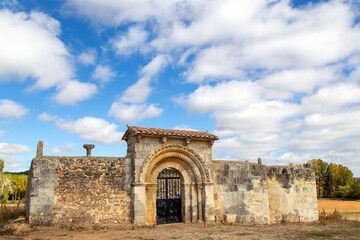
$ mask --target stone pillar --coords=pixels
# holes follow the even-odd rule
[[[145,188],[146,197],[145,200],[145,210],[146,224],[148,224],[152,225],[157,223],[156,203],[156,197],[157,183],[148,183]]]
[[[95,145],[91,144],[84,144],[83,147],[84,148],[87,150],[87,157],[90,157],[91,155],[91,151],[94,147],[95,149]]]
[[[37,152],[36,157],[42,157],[43,155],[43,142],[41,141],[39,141],[37,145]]]
[[[133,214],[134,214],[133,219],[133,223],[136,224],[145,224],[146,220],[145,215],[145,201],[146,197],[145,192],[145,188],[146,184],[144,183],[133,183],[132,186],[132,197],[134,205]]]
[[[194,183],[191,183],[190,187],[191,199],[190,197],[191,203],[191,210],[190,208],[191,216],[191,222],[195,223],[196,222],[198,221],[198,211],[197,204],[198,206],[197,195],[197,190]]]
[[[203,217],[203,196],[202,191],[203,186],[199,184],[197,184],[197,210],[198,222],[203,222],[204,218]]]
[[[191,190],[191,184],[181,184],[182,192],[182,212],[183,222],[187,223],[191,222],[192,218],[192,209]]]
[[[205,183],[203,185],[205,186],[203,187],[204,193],[204,210],[204,221],[207,222],[214,222],[215,220],[214,200],[214,183]]]

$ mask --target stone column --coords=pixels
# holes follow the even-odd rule
[[[214,183],[204,183],[203,186],[204,194],[203,192],[204,198],[204,221],[207,222],[214,222],[215,220],[214,201]]]
[[[191,222],[192,218],[192,209],[191,190],[191,184],[181,184],[182,192],[182,212],[183,222],[187,223]]]
[[[136,224],[145,224],[146,220],[145,215],[145,196],[146,198],[145,192],[145,188],[146,184],[144,183],[133,183],[132,186],[132,197],[134,205],[133,214],[134,214],[133,219],[133,223]]]
[[[198,210],[197,205],[198,207],[197,194],[197,190],[194,183],[191,183],[190,187],[191,199],[190,197],[191,205],[190,213],[191,215],[191,222],[195,223],[196,222],[198,221]]]
[[[203,186],[201,184],[197,184],[197,210],[198,222],[203,222],[204,218],[203,217],[203,205],[204,201],[202,191],[203,193],[202,189],[203,191]]]
[[[145,188],[146,197],[145,200],[145,210],[146,224],[148,224],[152,225],[157,223],[156,203],[156,197],[157,183],[148,183]]]

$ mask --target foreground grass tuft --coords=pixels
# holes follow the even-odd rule
[[[19,203],[15,206],[6,206],[5,204],[1,204],[0,207],[0,225],[4,225],[8,223],[11,219],[12,220],[16,219],[22,216],[25,217],[25,211],[23,206],[24,205],[20,206],[20,202],[17,202]]]
[[[329,233],[324,231],[316,230],[318,231],[314,231],[310,233],[309,232],[309,236],[314,237],[318,237],[327,239],[331,239],[332,238],[332,234]]]
[[[325,210],[319,212],[319,221],[322,222],[331,222],[344,220],[344,217],[338,212],[340,211],[335,210],[334,212],[330,213],[325,212]]]

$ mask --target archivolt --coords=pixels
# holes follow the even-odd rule
[[[151,154],[144,162],[142,166],[138,181],[141,182],[146,182],[150,181],[151,176],[154,169],[159,165],[165,161],[175,161],[182,165],[187,171],[191,171],[194,177],[197,182],[211,182],[210,173],[205,163],[198,154],[195,153],[192,149],[179,145],[167,145]]]

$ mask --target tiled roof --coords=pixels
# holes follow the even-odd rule
[[[158,136],[180,137],[184,138],[201,139],[207,140],[205,139],[214,140],[218,140],[218,136],[209,133],[200,131],[180,130],[170,129],[152,128],[142,127],[132,126],[128,126],[128,130],[124,133],[123,139],[126,139],[128,134],[131,133],[135,135]]]

